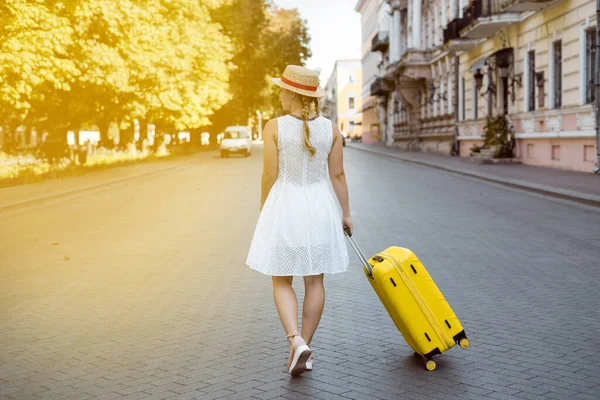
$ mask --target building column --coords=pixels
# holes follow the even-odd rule
[[[389,55],[390,65],[398,61],[398,56],[396,52],[397,44],[400,38],[396,33],[396,19],[392,17],[390,21],[389,38]]]
[[[386,142],[387,128],[387,103],[386,98],[381,96],[377,96],[376,111],[379,123],[380,129],[380,141],[384,143]]]
[[[386,147],[392,147],[394,140],[394,129],[395,131],[393,115],[394,117],[393,107],[395,95],[393,93],[388,96],[388,101],[386,105],[387,120],[386,129]]]
[[[401,56],[406,52],[408,39],[408,33],[407,18],[406,16],[407,12],[405,11],[401,11],[400,14],[401,27],[400,32],[401,37],[400,44],[400,50]]]
[[[400,11],[398,8],[394,8],[393,15],[393,33],[396,38],[395,44],[395,48],[394,50],[398,61],[401,57],[401,24]]]
[[[407,23],[405,28],[406,30],[406,49],[410,49],[414,47],[412,41],[413,37],[412,30],[412,26],[411,28],[412,23],[413,7],[412,0],[410,0],[408,6],[406,14],[407,16],[406,21]]]
[[[421,18],[422,4],[421,0],[412,0],[413,6],[412,18],[413,17],[412,23],[413,43],[413,47],[417,49],[422,49],[421,38]]]

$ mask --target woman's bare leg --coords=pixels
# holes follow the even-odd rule
[[[289,334],[298,332],[298,305],[295,292],[292,287],[293,277],[291,276],[272,276],[273,286],[273,293],[276,306],[278,313],[286,334]],[[301,337],[296,337],[289,340],[290,344],[290,356],[288,362],[288,367],[291,363],[293,354],[293,349],[305,343],[304,342]],[[293,346],[295,342],[297,346]]]
[[[302,323],[302,336],[310,346],[314,334],[319,324],[323,311],[325,299],[325,293],[323,281],[324,277],[324,273],[319,275],[306,276],[304,277],[305,289],[305,296],[303,304]]]

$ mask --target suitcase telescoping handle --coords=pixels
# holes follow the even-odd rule
[[[367,270],[370,277],[371,275],[372,277],[372,268],[368,260],[355,241],[349,229],[350,228],[345,227],[344,231],[349,242],[354,250],[358,256],[361,262]]]

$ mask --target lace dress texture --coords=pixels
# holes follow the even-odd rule
[[[322,116],[309,121],[310,141],[317,151],[313,158],[303,145],[303,121],[290,115],[277,118],[278,136],[277,141],[279,174],[266,200],[256,226],[246,262],[248,266],[264,274],[274,276],[303,276],[327,273],[333,274],[346,271],[349,261],[342,224],[342,211],[330,181],[328,170],[328,158],[333,138],[333,126],[330,120]]]

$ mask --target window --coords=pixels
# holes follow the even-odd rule
[[[552,160],[560,160],[560,145],[552,145],[551,148],[551,156]]]
[[[553,47],[554,78],[552,83],[553,87],[554,97],[554,108],[560,108],[562,105],[562,41],[559,40],[553,43]]]
[[[349,97],[348,105],[349,109],[353,110],[354,108],[355,110],[355,98],[353,97]]]
[[[351,133],[355,133],[356,131],[356,126],[354,121],[352,120],[350,120],[348,126],[348,132]]]
[[[349,83],[351,83],[355,82],[355,75],[353,72],[349,74]]]
[[[595,150],[595,146],[593,145],[584,145],[584,152],[583,157],[584,155],[584,161],[589,162],[594,162],[596,158]]]
[[[233,131],[228,131],[224,132],[223,137],[225,139],[231,139],[244,138],[248,138],[248,134],[246,132],[242,131],[235,131],[231,130]]]
[[[533,158],[534,146],[534,144],[530,143],[528,143],[526,149],[526,154],[527,158]]]
[[[535,108],[535,51],[533,50],[528,52],[528,71],[527,69],[528,77],[528,87],[525,89],[528,90],[528,111],[533,111]]]
[[[595,53],[596,29],[592,28],[585,31],[586,38],[585,43],[585,50],[586,54],[585,65],[585,77],[586,103],[591,103],[595,100],[594,91],[594,80],[595,58]]]

